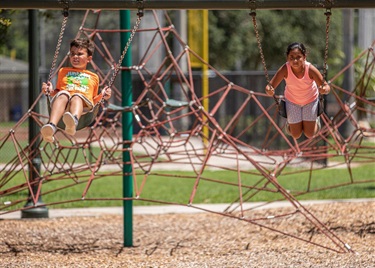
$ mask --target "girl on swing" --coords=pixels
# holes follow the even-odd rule
[[[70,52],[69,56],[71,67],[64,67],[59,70],[56,87],[55,91],[51,82],[42,84],[42,90],[45,94],[49,94],[52,96],[49,122],[41,128],[41,133],[45,142],[53,142],[57,124],[62,117],[65,127],[65,132],[73,136],[76,132],[76,127],[81,116],[84,111],[90,111],[94,106],[94,97],[98,95],[99,81],[99,77],[93,72],[86,70],[87,64],[91,61],[94,50],[94,45],[92,41],[84,38],[72,40],[70,46]],[[111,88],[105,86],[104,91],[103,98],[107,100],[111,97]]]
[[[323,77],[319,70],[310,63],[306,61],[306,47],[301,43],[292,43],[287,48],[286,54],[287,58],[287,62],[280,67],[265,89],[266,93],[272,97],[275,93],[275,89],[284,78],[286,84],[284,94],[286,103],[287,123],[286,127],[291,136],[296,139],[300,138],[303,132],[308,139],[319,131],[320,127],[319,119],[317,114],[318,110],[319,94],[328,94],[330,91],[330,87]]]

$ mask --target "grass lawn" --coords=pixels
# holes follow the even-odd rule
[[[373,164],[363,164],[352,167],[353,181],[347,168],[324,169],[314,170],[311,179],[308,171],[301,173],[290,167],[284,170],[282,175],[277,178],[277,182],[285,189],[300,200],[366,198],[375,198],[375,168]],[[90,173],[81,172],[75,179],[69,178],[57,179],[61,174],[52,176],[52,180],[43,184],[42,190],[44,194],[42,199],[46,203],[64,203],[52,206],[61,208],[86,207],[122,206],[123,184],[123,176],[105,176],[97,175],[92,183],[84,201],[66,202],[68,200],[80,200],[87,184],[87,179]],[[244,171],[241,172],[241,181],[242,187],[238,187],[238,179],[236,173],[223,170],[219,171],[205,171],[194,195],[193,203],[226,203],[235,202],[242,192],[243,201],[272,201],[285,199],[277,190],[276,186],[263,178]],[[143,187],[141,186],[145,176],[141,174],[136,176],[135,194],[142,188],[140,195],[141,199],[184,204],[188,204],[193,192],[196,181],[196,176],[193,172],[171,171],[165,171],[158,174],[152,174],[148,176]],[[66,156],[66,162],[83,163],[87,161],[92,162],[90,158],[85,160],[84,155],[89,155],[88,149],[78,148],[70,151]],[[28,195],[28,189],[9,195],[0,195],[0,203],[22,200],[11,208],[23,206]],[[0,185],[2,191],[25,182],[23,174],[19,173],[4,185]],[[3,149],[7,152],[13,152],[14,155],[6,154],[0,154],[0,162],[7,162],[11,158],[16,157],[13,142],[6,142]],[[374,153],[370,150],[358,155],[358,159],[372,158]],[[151,205],[159,203],[147,201],[135,200],[134,205]],[[360,145],[373,148],[374,143],[366,141]],[[90,148],[94,155],[99,155],[99,148]],[[51,154],[51,148],[46,146],[46,155]],[[364,180],[373,181],[365,183],[355,183]],[[340,184],[346,184],[346,186],[335,187]],[[88,201],[88,199],[97,199],[97,201]],[[65,189],[53,191],[65,187]],[[65,143],[61,145],[70,146]],[[341,158],[340,162],[345,162]]]
[[[352,183],[347,168],[338,168],[334,169],[324,169],[314,171],[311,180],[308,173],[293,173],[293,169],[288,169],[290,174],[280,176],[276,181],[300,200],[338,199],[361,198],[375,198],[375,182],[361,183]],[[192,203],[228,203],[236,201],[241,189],[244,201],[265,201],[284,200],[283,196],[279,193],[274,185],[257,176],[246,173],[241,174],[241,182],[244,187],[238,187],[238,178],[233,172],[219,171],[205,171],[200,181]],[[191,172],[169,171],[155,175],[148,176],[141,193],[140,198],[183,204],[188,204],[197,177]],[[86,200],[53,205],[54,208],[93,207],[122,206],[122,200],[113,200],[122,198],[122,188],[123,180],[122,176],[106,176],[93,181],[85,198]],[[45,203],[52,203],[70,200],[80,200],[87,184],[87,177],[80,182],[72,179],[56,180],[43,184],[42,192],[47,194],[42,198]],[[352,169],[354,182],[365,179],[370,180],[375,180],[375,170],[373,164],[366,164]],[[28,191],[24,190],[15,194],[0,197],[1,203],[11,200],[15,201],[27,197]],[[133,205],[154,205],[159,203],[135,200]],[[17,178],[13,178],[12,183],[18,184],[25,180],[20,174]],[[137,175],[137,189],[141,188],[143,175]],[[75,186],[53,192],[48,191],[73,184]],[[264,187],[265,191],[258,191],[247,186]],[[348,184],[347,186],[333,187],[339,184]],[[89,201],[86,199],[106,199],[95,201]],[[319,190],[323,188],[331,188],[333,189]],[[25,205],[21,201],[18,206]],[[167,175],[173,173],[173,177]]]

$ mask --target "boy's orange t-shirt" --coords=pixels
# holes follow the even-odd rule
[[[86,70],[81,70],[69,67],[64,67],[59,70],[56,87],[57,90],[67,90],[72,96],[75,92],[83,95],[92,102],[94,97],[98,94],[99,83],[99,79],[98,75],[90,71]]]

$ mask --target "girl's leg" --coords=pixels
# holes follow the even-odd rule
[[[302,119],[302,107],[296,104],[292,103],[287,100],[286,101],[287,119],[289,127],[289,131],[293,138],[297,139],[301,137],[303,128]]]
[[[300,123],[289,123],[290,132],[293,138],[297,139],[301,137],[302,133],[303,126],[302,122],[298,122]]]
[[[313,137],[318,131],[317,120],[318,99],[317,99],[312,102],[304,106],[303,105],[302,113],[303,131],[306,137],[309,138]]]
[[[318,127],[316,121],[303,121],[303,130],[304,134],[307,138],[311,138],[312,137],[317,133],[318,129]]]

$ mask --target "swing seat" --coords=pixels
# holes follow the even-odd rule
[[[107,106],[107,110],[115,112],[127,112],[132,111],[133,107],[134,106],[119,106],[114,104],[110,104]]]
[[[284,99],[278,99],[280,100],[275,99],[276,104],[277,106],[278,114],[282,117],[287,118],[286,107],[286,103]],[[320,93],[319,95],[319,99],[318,104],[317,114],[318,118],[323,112],[324,114],[324,99],[322,95]]]
[[[189,105],[189,102],[185,101],[181,101],[172,99],[168,99],[167,101],[166,99],[165,105],[170,108],[172,109],[176,108],[185,107]]]
[[[169,99],[164,103],[166,107],[173,109],[181,107],[185,107],[189,105],[189,103],[185,101],[180,101],[172,99]],[[134,104],[134,102],[132,106],[119,106],[114,104],[110,104],[107,106],[107,110],[113,111],[116,112],[129,112],[133,110]],[[147,103],[148,103],[148,100],[147,100],[137,105],[138,107],[143,106]]]
[[[286,103],[284,99],[281,99],[276,101],[277,108],[279,115],[285,118],[287,118],[286,107]]]

